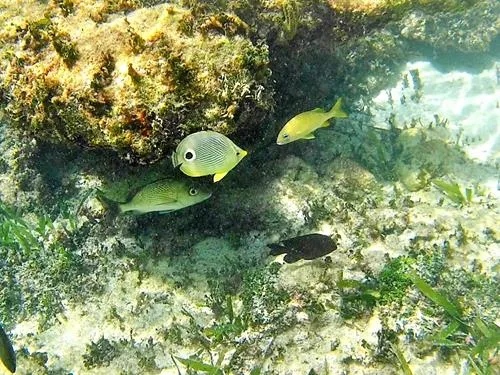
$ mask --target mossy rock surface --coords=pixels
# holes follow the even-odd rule
[[[111,147],[128,154],[134,159],[153,160],[170,151],[184,135],[203,129],[210,129],[231,135],[243,122],[248,132],[261,125],[261,118],[272,105],[272,91],[269,84],[268,54],[267,47],[245,37],[244,22],[233,34],[189,32],[190,11],[177,6],[164,4],[148,8],[141,8],[126,14],[118,13],[98,18],[87,2],[75,3],[70,12],[63,12],[59,6],[26,0],[25,6],[31,12],[19,13],[17,2],[5,1],[5,16],[0,18],[0,90],[5,111],[12,123],[36,137],[90,146]]]
[[[440,1],[434,0],[342,0],[265,0],[210,2],[179,0],[164,5],[156,0],[104,1],[53,1],[49,2],[0,0],[0,104],[11,123],[31,137],[84,146],[113,148],[130,161],[151,162],[168,155],[185,135],[201,130],[211,129],[233,137],[244,149],[265,139],[272,141],[284,120],[299,112],[320,106],[326,108],[340,96],[345,97],[347,111],[361,97],[381,89],[398,71],[398,65],[407,58],[410,43],[459,51],[488,51],[499,31],[497,20],[479,16],[483,12],[496,15],[498,6],[494,0]],[[450,37],[447,30],[459,27],[461,19],[467,20],[467,32],[463,35],[457,31]]]

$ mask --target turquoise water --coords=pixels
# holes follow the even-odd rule
[[[183,3],[48,2],[26,1],[23,7],[6,0],[0,2],[0,97],[2,112],[0,131],[0,321],[14,349],[20,374],[497,374],[499,326],[499,157],[500,153],[498,4],[494,1],[394,4],[379,12],[353,2],[333,3],[318,1]],[[247,153],[218,183],[210,176],[192,177],[173,167],[170,156],[185,135],[208,129],[223,133]],[[119,214],[112,201],[124,202],[152,182],[165,178],[186,181],[212,196],[169,213]],[[339,97],[349,117],[330,119],[330,125],[313,131],[315,137],[277,146],[278,132],[294,115],[317,108],[328,111]],[[272,255],[270,245],[285,241],[300,256]],[[317,242],[301,243],[296,237],[314,233],[329,237],[328,250]]]

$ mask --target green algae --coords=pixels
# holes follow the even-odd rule
[[[447,327],[427,338],[432,344],[439,347],[458,350],[459,355],[466,357],[478,375],[494,374],[495,372],[493,365],[490,360],[500,348],[500,328],[494,323],[488,323],[479,317],[480,313],[476,312],[477,316],[472,318],[464,316],[462,311],[456,302],[450,302],[449,298],[437,291],[414,273],[409,273],[408,276],[419,290],[423,294],[437,305],[441,307],[453,320]],[[461,332],[467,335],[466,343],[463,342]]]
[[[435,303],[440,306],[452,317],[461,323],[462,314],[459,308],[453,303],[448,300],[445,296],[440,293],[436,291],[424,280],[419,277],[414,273],[408,273],[408,277],[418,288],[424,295],[430,299]]]
[[[225,303],[219,305],[219,309],[223,311],[218,315],[217,320],[212,326],[204,329],[204,334],[216,344],[224,342],[230,342],[243,333],[248,327],[248,323],[245,316],[241,315],[235,315],[232,299],[231,295],[227,295]]]
[[[109,366],[110,362],[114,359],[119,355],[119,349],[109,340],[103,337],[98,340],[88,345],[86,352],[83,356],[83,361],[85,368],[90,369],[97,367],[104,367]]]
[[[402,352],[399,348],[397,343],[391,346],[393,351],[396,356],[399,363],[402,371],[404,375],[413,375],[413,373],[410,368],[409,365]]]
[[[301,23],[300,18],[300,14],[302,10],[299,8],[303,5],[299,2],[294,0],[286,1],[282,4],[283,19],[283,27],[282,32],[280,36],[286,41],[290,42],[295,36],[298,28]]]
[[[264,325],[272,325],[274,329],[281,330],[287,323],[282,319],[286,311],[287,305],[291,298],[290,293],[276,284],[277,276],[280,266],[278,263],[273,263],[268,267],[261,270],[255,270],[250,272],[245,276],[241,295],[244,311],[244,317],[248,320],[251,325],[259,326]]]
[[[408,287],[411,285],[411,280],[408,276],[407,273],[415,262],[414,259],[406,257],[398,257],[385,265],[378,277],[378,290],[380,294],[379,303],[383,305],[395,302],[401,302],[405,295]]]
[[[200,371],[203,373],[205,373],[213,375],[220,375],[224,374],[223,370],[216,366],[205,363],[196,359],[188,358],[175,357],[176,359],[189,369],[192,369],[196,371]]]
[[[2,261],[0,265],[1,272],[0,307],[0,319],[7,324],[12,324],[36,314],[40,328],[50,327],[57,319],[57,315],[64,311],[62,301],[71,296],[75,297],[84,283],[88,286],[88,293],[96,289],[96,285],[84,276],[87,271],[89,264],[82,256],[75,251],[79,229],[74,220],[66,218],[60,218],[66,225],[57,224],[47,215],[39,216],[36,225],[26,221],[22,216],[0,201],[0,253]]]
[[[71,41],[71,39],[67,33],[60,32],[53,30],[50,35],[52,44],[54,48],[58,54],[62,59],[67,67],[70,68],[75,64],[78,59],[80,55],[77,48],[75,43]]]
[[[122,356],[133,356],[136,361],[136,366],[141,373],[148,373],[157,372],[158,368],[155,361],[156,354],[155,347],[157,344],[150,338],[144,342],[137,342],[132,336],[128,339],[111,340],[107,339],[102,335],[97,341],[86,345],[86,350],[82,357],[84,368],[88,370],[110,367],[113,362],[117,360]]]
[[[453,202],[461,206],[470,204],[472,202],[474,195],[474,190],[469,187],[464,188],[456,182],[448,182],[438,179],[436,179],[431,182]]]
[[[375,285],[369,281],[363,281],[348,279],[344,279],[342,271],[340,272],[338,280],[336,282],[336,287],[339,288],[341,300],[340,311],[341,314],[344,318],[349,319],[362,316],[372,311],[372,310],[376,305],[379,292],[375,289]]]
[[[407,273],[418,260],[408,257],[399,257],[386,263],[377,278],[371,277],[361,281],[357,280],[344,279],[342,271],[335,285],[340,289],[342,298],[341,311],[342,315],[346,318],[351,318],[363,315],[371,311],[376,306],[383,306],[389,304],[401,305],[404,297],[407,295],[407,289],[412,283]]]
[[[458,275],[447,269],[442,275],[444,265],[428,267],[436,262],[432,257],[401,257],[388,262],[377,278],[362,281],[339,278],[336,285],[340,289],[342,301],[341,312],[344,317],[349,319],[362,316],[376,308],[384,315],[393,315],[389,310],[385,310],[384,305],[389,304],[391,309],[397,301],[400,306],[406,303],[404,299],[408,298],[408,290],[413,284],[428,299],[445,312],[448,319],[444,319],[445,328],[433,328],[427,336],[417,342],[418,346],[423,347],[427,344],[444,350],[455,351],[459,356],[468,358],[470,364],[478,374],[494,374],[490,360],[499,347],[500,331],[497,325],[491,321],[491,315],[487,310],[498,304],[498,298],[492,297],[497,301],[485,302],[478,302],[468,296],[464,298],[463,293],[476,297],[480,295],[488,301],[488,295],[495,292],[497,288],[490,283],[486,291],[478,284],[465,292],[455,283],[447,283],[450,274]],[[439,281],[446,291],[456,296],[459,292],[462,301],[468,301],[472,306],[460,306],[457,298],[451,299],[433,287],[426,281],[415,273],[414,268],[424,271],[425,277]],[[397,340],[388,336],[384,339],[389,342],[391,348],[404,372],[409,370],[408,365],[397,345]],[[464,281],[472,275],[460,270],[458,278]],[[440,316],[439,311],[426,308],[423,314],[437,314],[432,316]],[[380,356],[380,360],[384,360],[385,356],[380,353],[375,356]],[[463,342],[464,336],[468,338],[468,344]],[[412,313],[400,311],[406,316]]]

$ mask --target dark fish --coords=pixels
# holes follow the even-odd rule
[[[16,360],[15,353],[9,338],[0,324],[0,361],[10,373],[15,373],[16,369]]]
[[[337,248],[336,242],[328,236],[315,233],[296,237],[282,241],[278,243],[266,245],[271,249],[270,255],[274,256],[286,253],[284,261],[288,263],[293,263],[301,259],[310,260],[318,258],[328,254]]]

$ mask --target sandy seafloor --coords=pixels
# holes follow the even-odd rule
[[[360,110],[334,126],[362,130],[371,127],[388,129],[388,118],[407,135],[401,139],[405,161],[397,160],[389,167],[398,170],[399,181],[380,181],[383,202],[398,201],[397,195],[402,194],[414,204],[405,207],[386,204],[364,209],[363,214],[350,222],[359,229],[366,217],[395,229],[361,246],[366,268],[362,270],[351,254],[357,236],[348,224],[326,216],[317,222],[315,231],[339,235],[339,247],[331,256],[330,264],[321,259],[283,265],[279,272],[279,284],[291,290],[307,290],[328,308],[316,318],[300,308],[301,300],[288,302],[295,316],[293,326],[269,335],[250,328],[227,347],[222,365],[228,362],[239,343],[252,342],[267,356],[248,360],[240,373],[250,373],[252,364],[261,363],[266,374],[307,374],[313,367],[318,374],[400,374],[397,363],[374,361],[370,346],[376,346],[381,328],[381,310],[375,307],[368,316],[350,319],[343,318],[336,307],[338,294],[330,281],[336,279],[341,270],[346,279],[363,280],[367,269],[376,274],[384,267],[386,253],[392,258],[406,254],[411,243],[417,239],[425,246],[450,241],[453,251],[448,266],[470,268],[473,263],[491,277],[497,272],[500,253],[498,238],[499,209],[500,109],[499,62],[484,69],[467,70],[440,67],[428,61],[408,62],[397,84],[357,103]],[[192,247],[188,254],[161,257],[147,265],[147,272],[141,275],[138,270],[113,273],[103,291],[81,303],[64,302],[64,311],[49,329],[38,330],[37,316],[33,316],[16,325],[11,331],[15,348],[47,354],[46,370],[23,358],[19,359],[18,373],[131,374],[152,373],[179,374],[170,356],[188,357],[201,349],[187,341],[179,345],[161,339],[161,331],[169,328],[173,323],[189,325],[190,317],[181,311],[188,311],[200,326],[209,326],[215,317],[206,303],[208,269],[222,267],[235,259],[262,259],[268,251],[265,244],[279,239],[282,235],[258,230],[250,230],[236,242],[229,238],[208,236]],[[322,175],[316,172],[325,166],[307,167],[315,155],[326,156],[337,140],[337,133],[331,129],[320,129],[305,156],[307,164],[290,155],[284,165],[299,165],[308,177],[301,182],[311,184],[311,191],[325,183],[325,175],[337,184],[347,177],[336,176],[335,164],[343,174],[353,171],[348,160],[330,164],[331,170]],[[437,160],[454,182],[474,190],[473,201],[462,207],[454,203],[432,184],[420,189],[414,187],[416,176],[431,159]],[[465,359],[454,356],[445,360],[436,351],[417,357],[414,347],[400,334],[400,347],[413,373],[422,375],[467,373]],[[299,233],[306,220],[303,216],[301,196],[293,190],[295,185],[282,176],[273,181],[283,211],[288,213],[293,224],[286,233]],[[133,341],[107,364],[88,369],[82,359],[90,342],[97,342],[102,336],[112,342],[133,337]],[[426,317],[425,311],[418,311],[409,317],[385,320],[385,324],[404,332],[411,328],[417,338],[425,336],[424,325],[435,318]],[[154,354],[155,371],[141,369],[137,352]],[[136,246],[131,235],[123,234],[101,239],[104,244],[119,240],[126,246]],[[466,228],[469,241],[458,244],[457,227]],[[92,175],[82,178],[83,186],[100,185]],[[361,202],[354,201],[344,209],[354,216]],[[189,286],[178,288],[179,273],[191,280]],[[417,71],[421,87],[416,87],[409,71]],[[110,318],[111,307],[117,312],[119,319]],[[449,147],[434,148],[433,141]],[[144,309],[140,303],[145,297],[149,301]],[[212,352],[215,363],[221,350]],[[485,227],[494,231],[493,235],[485,235]],[[416,297],[405,302],[418,304]],[[446,126],[435,125],[446,119]],[[366,168],[362,173],[373,177]],[[148,346],[149,338],[157,344]],[[268,257],[262,264],[274,261]],[[368,151],[373,145],[363,144]],[[182,374],[187,370],[179,364]],[[291,144],[288,148],[304,146]],[[98,206],[97,201],[86,204]],[[201,356],[209,362],[206,353]]]

